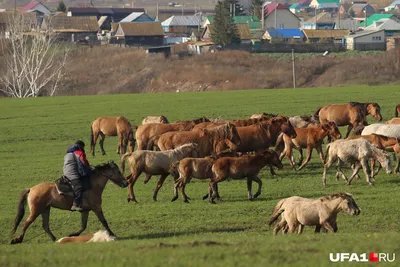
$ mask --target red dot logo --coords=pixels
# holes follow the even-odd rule
[[[369,261],[372,262],[377,262],[379,261],[378,257],[378,253],[369,253]]]

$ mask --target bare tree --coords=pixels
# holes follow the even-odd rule
[[[63,48],[61,44],[56,42],[56,36],[51,27],[40,28],[37,23],[36,18],[28,15],[17,13],[9,13],[7,17],[7,25],[5,34],[1,41],[5,53],[4,58],[5,71],[0,74],[0,90],[9,96],[18,98],[31,97],[46,95],[52,96],[56,94],[59,88],[58,85],[64,74],[64,68],[67,62],[67,56],[68,52]]]

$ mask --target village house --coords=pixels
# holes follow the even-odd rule
[[[23,7],[22,6],[21,12],[31,13],[35,14],[37,21],[38,25],[41,25],[45,17],[49,16],[51,12],[50,11],[45,5],[40,2],[31,2],[29,3]]]
[[[162,22],[161,24],[165,33],[177,33],[186,34],[190,35],[192,31],[197,31],[200,29],[202,17],[197,15],[193,15],[191,16],[173,16]]]
[[[135,23],[144,22],[152,22],[155,20],[149,16],[149,15],[144,12],[133,12],[126,17],[121,20],[120,23],[126,23],[137,22]]]
[[[235,24],[237,29],[237,34],[241,44],[251,44],[252,42],[252,34],[248,25],[249,24],[243,23],[245,24]],[[208,24],[204,29],[202,34],[201,36],[201,40],[206,41],[212,41],[212,37],[211,37],[214,31],[214,25],[212,24]]]
[[[301,27],[301,29],[318,29],[316,30],[323,29],[334,29],[335,27],[335,18],[333,18],[331,13],[327,12],[322,12],[311,18],[309,20],[305,21]]]
[[[299,29],[267,29],[262,39],[266,40],[272,43],[278,42],[293,43],[303,43],[304,41],[304,36],[303,32]]]
[[[338,12],[338,11],[340,4],[339,0],[312,0],[311,4],[310,2],[310,7],[320,10],[328,12]]]
[[[295,14],[302,12],[310,12],[311,10],[310,6],[311,0],[300,0],[297,2],[292,4],[289,8],[290,11]]]
[[[361,31],[357,33],[348,35],[345,38],[346,44],[346,48],[349,50],[358,50],[362,51],[371,50],[385,50],[386,48],[385,34],[383,28],[382,30],[374,31]]]
[[[393,14],[373,14],[365,20],[361,22],[358,26],[360,27],[358,28],[364,28],[369,26],[375,22],[376,21],[383,19],[392,19],[398,21],[400,20]]]
[[[11,11],[2,11],[4,12],[0,12],[0,37],[4,37],[7,38],[10,36],[10,32],[9,25],[13,22],[15,13]],[[26,32],[30,32],[34,29],[38,28],[39,27],[37,19],[35,13],[18,13],[18,16],[22,16],[24,27],[23,31]],[[21,17],[17,17],[18,20]]]
[[[400,23],[397,21],[391,19],[385,18],[373,22],[371,25],[367,26],[364,30],[369,31],[374,31],[381,30],[383,29],[385,33],[385,37],[388,37],[400,35]]]
[[[365,17],[365,16],[369,17],[371,15],[375,13],[375,9],[370,5],[368,3],[364,2],[365,3],[356,3],[351,6],[348,11],[349,14],[353,17]]]
[[[80,42],[89,43],[97,41],[97,32],[99,31],[99,27],[96,16],[81,17],[55,16],[51,17],[47,17],[42,24],[42,28],[50,27],[57,35],[57,40],[64,42],[73,42],[75,43]]]
[[[384,8],[385,12],[390,12],[394,10],[397,5],[400,5],[400,0],[397,0],[393,2],[388,6]]]
[[[313,30],[307,29],[309,30],[303,30],[303,31],[306,41],[310,42],[311,43],[333,43],[344,44],[344,42],[345,36],[349,34],[349,30],[332,30],[334,29],[328,30]]]
[[[300,27],[300,19],[288,9],[285,5],[278,3],[272,3],[265,5],[264,10],[265,15],[264,16],[264,29],[274,28],[279,29],[292,29]]]
[[[112,41],[113,42],[129,46],[160,46],[164,45],[164,33],[160,22],[143,22],[141,23],[119,23]]]

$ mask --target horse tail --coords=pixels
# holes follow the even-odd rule
[[[125,164],[126,158],[130,156],[132,153],[125,153],[121,158],[121,166],[122,174],[124,173],[125,169]]]
[[[93,122],[91,125],[90,143],[91,149],[92,151],[94,148],[94,144],[95,146],[94,141],[93,126]]]
[[[319,116],[319,113],[322,108],[323,107],[321,107],[317,109],[316,112],[315,111],[313,115],[315,116]]]
[[[26,207],[28,193],[30,192],[30,188],[25,188],[20,197],[18,206],[17,210],[17,214],[14,222],[14,226],[11,233],[14,234],[16,231],[18,227],[18,226],[23,218],[25,213],[25,205]]]
[[[396,106],[395,111],[395,117],[398,117],[399,113],[400,106],[398,106],[400,105]]]
[[[284,133],[282,131],[282,134],[281,132],[277,138],[275,145],[275,151],[280,154],[280,152],[284,151],[282,149],[283,137]],[[278,151],[279,149],[279,153]]]

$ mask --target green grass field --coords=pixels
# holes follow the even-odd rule
[[[355,87],[242,91],[135,95],[114,95],[20,99],[0,99],[0,155],[1,161],[0,184],[0,266],[331,266],[349,266],[348,262],[331,264],[328,253],[344,252],[353,253],[386,252],[399,254],[400,225],[399,220],[400,177],[380,172],[373,187],[367,186],[363,173],[362,180],[355,180],[351,186],[345,186],[343,181],[336,181],[333,168],[328,172],[327,187],[321,185],[322,170],[321,164],[315,151],[311,162],[303,171],[295,172],[289,168],[288,160],[284,160],[284,168],[273,179],[267,170],[262,170],[263,192],[256,201],[247,201],[246,181],[223,182],[218,187],[224,202],[212,205],[200,199],[207,190],[207,183],[194,179],[187,187],[187,193],[192,199],[190,204],[183,203],[181,196],[176,202],[171,203],[173,182],[169,177],[158,195],[158,202],[153,202],[152,194],[156,181],[155,177],[145,186],[141,177],[134,188],[139,204],[126,203],[127,191],[109,182],[103,194],[103,210],[110,227],[121,240],[111,243],[68,245],[55,245],[41,228],[41,217],[28,230],[22,245],[9,246],[11,228],[15,217],[18,198],[23,189],[45,181],[53,181],[62,174],[63,157],[68,146],[78,139],[83,139],[89,145],[90,122],[100,116],[125,116],[135,124],[139,124],[144,116],[164,114],[171,121],[189,119],[202,116],[235,119],[247,118],[254,113],[267,112],[288,115],[300,115],[311,114],[322,105],[330,103],[344,103],[350,101],[372,101],[380,103],[384,120],[393,118],[395,105],[399,104],[400,92],[397,86],[377,87]],[[338,217],[339,233],[314,235],[312,228],[306,228],[302,236],[274,236],[266,221],[278,199],[295,195],[306,197],[316,197],[344,191],[352,193],[361,211],[361,216],[355,217],[342,213]],[[53,233],[59,238],[80,229],[80,215],[64,211],[52,210],[50,224]],[[119,162],[119,156],[115,154],[117,137],[107,137],[105,141],[106,156],[101,156],[98,144],[96,157],[87,156],[92,165],[112,160]],[[104,228],[91,212],[87,229],[84,234],[92,233]],[[374,263],[370,266],[398,266],[399,258],[393,263]]]

